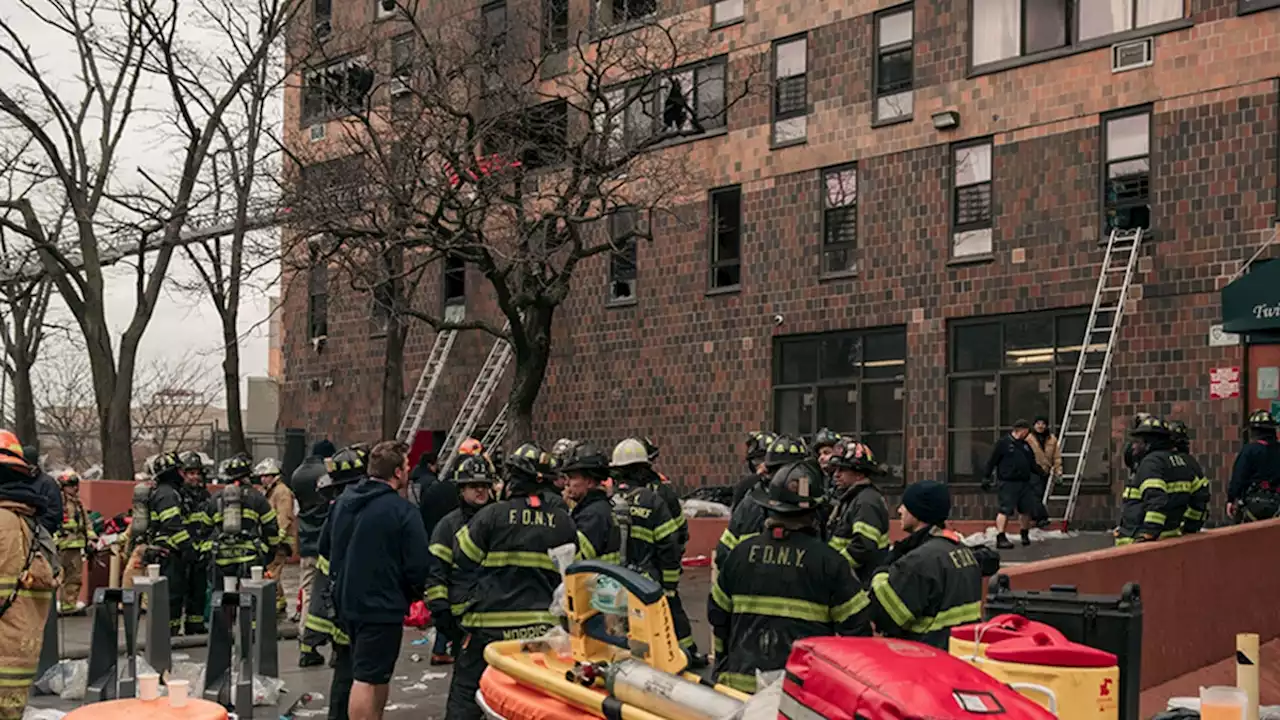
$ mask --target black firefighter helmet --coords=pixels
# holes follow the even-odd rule
[[[816,510],[824,503],[827,491],[826,477],[814,464],[804,461],[795,461],[785,465],[775,473],[766,485],[757,485],[752,491],[751,499],[767,511],[782,515],[790,515],[808,513]]]

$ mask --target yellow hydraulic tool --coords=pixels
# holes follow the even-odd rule
[[[688,665],[687,655],[679,645],[672,621],[668,602],[660,585],[639,573],[601,561],[581,561],[567,567],[565,581],[565,605],[573,659],[579,663],[607,662],[614,660],[617,654],[614,648],[624,649],[653,668],[678,676]],[[601,577],[613,580],[624,594],[626,617],[625,630],[608,621],[610,617],[592,604]]]

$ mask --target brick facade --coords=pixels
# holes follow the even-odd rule
[[[769,3],[748,1],[745,22],[712,32],[730,54],[730,76],[777,38],[808,31],[808,143],[771,150],[769,98],[754,97],[731,110],[728,133],[679,146],[709,170],[712,187],[740,184],[743,192],[742,281],[740,290],[709,294],[706,197],[695,198],[655,221],[656,241],[639,249],[637,303],[606,308],[606,258],[595,257],[580,270],[571,299],[558,311],[553,360],[537,407],[537,439],[548,444],[563,434],[611,442],[633,433],[649,434],[663,446],[663,471],[689,485],[727,482],[741,471],[741,442],[747,431],[772,425],[773,346],[775,336],[905,325],[908,349],[905,376],[906,474],[909,481],[947,473],[948,323],[975,316],[1089,307],[1102,261],[1102,116],[1112,110],[1151,106],[1151,239],[1139,263],[1109,387],[1111,445],[1118,448],[1126,420],[1141,409],[1185,419],[1194,429],[1195,450],[1220,489],[1239,443],[1242,401],[1209,401],[1206,375],[1212,367],[1244,365],[1242,347],[1208,347],[1209,326],[1219,320],[1221,286],[1267,237],[1276,222],[1280,127],[1280,10],[1238,15],[1239,0],[1189,0],[1188,22],[1155,36],[1153,66],[1113,75],[1108,47],[970,77],[968,2],[915,1],[914,113],[911,121],[872,129],[873,12],[898,3],[858,0],[842,3]],[[330,287],[329,342],[317,353],[307,339],[305,276],[286,282],[281,423],[348,441],[376,435],[383,344],[370,336],[369,300]],[[983,136],[993,138],[993,253],[963,262],[950,259],[952,143]],[[820,280],[823,167],[855,161],[859,172],[857,276]],[[447,430],[492,342],[472,331],[460,337],[428,414],[427,428]],[[433,336],[420,326],[410,333],[405,392],[412,390]],[[1085,496],[1082,515],[1097,524],[1112,520],[1112,492]],[[955,500],[964,516],[989,515],[992,497],[965,487]],[[468,278],[469,314],[495,315],[481,277]],[[962,119],[956,131],[936,131],[929,116],[943,109],[956,109]],[[428,284],[422,300],[439,303],[440,287]],[[1117,488],[1121,466],[1112,451],[1111,476]]]

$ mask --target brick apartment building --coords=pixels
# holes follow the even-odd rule
[[[743,436],[758,427],[805,434],[824,426],[861,435],[895,471],[888,490],[908,480],[946,476],[955,485],[960,515],[989,516],[994,498],[977,490],[978,472],[993,442],[1016,417],[1061,420],[1110,228],[1150,227],[1124,316],[1079,516],[1099,525],[1110,523],[1123,468],[1117,455],[1129,417],[1143,409],[1186,420],[1220,503],[1246,411],[1280,396],[1280,356],[1260,305],[1280,301],[1275,267],[1258,262],[1236,291],[1253,315],[1233,323],[1253,345],[1210,342],[1211,326],[1223,321],[1222,288],[1275,231],[1280,170],[1280,0],[862,0],[786,3],[757,0],[657,0],[658,13],[699,16],[722,52],[708,62],[733,79],[748,59],[764,56],[774,90],[732,107],[725,126],[680,146],[712,172],[704,198],[675,210],[686,224],[664,223],[628,258],[594,258],[558,315],[553,361],[537,406],[537,439],[547,445],[561,435],[611,442],[641,432],[662,445],[662,470],[685,484],[725,483],[741,474]],[[376,435],[383,351],[367,300],[329,282],[323,267],[290,279],[284,298],[282,424],[345,441]],[[458,340],[425,426],[447,430],[492,342],[469,332]],[[497,316],[482,279],[451,268],[427,294],[465,302],[468,313]],[[338,34],[379,21],[378,0],[315,0]],[[594,22],[605,13],[634,12],[625,0],[570,0],[571,21]],[[1210,399],[1209,372],[1221,367],[1244,369],[1239,398]],[[424,364],[433,333],[418,326],[410,333],[406,393]],[[308,141],[297,90],[289,92],[287,122],[298,143]]]

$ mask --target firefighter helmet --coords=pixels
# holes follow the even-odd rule
[[[757,485],[752,492],[752,500],[768,511],[780,514],[796,514],[810,512],[821,506],[825,499],[827,487],[825,475],[810,462],[794,461],[781,466],[766,485]]]
[[[779,435],[768,445],[764,461],[767,470],[774,471],[786,464],[803,460],[807,457],[807,449],[803,441],[795,437],[784,435]]]
[[[1168,420],[1166,425],[1171,435],[1175,440],[1182,441],[1190,441],[1189,429],[1185,422],[1178,420]]]
[[[222,473],[225,478],[230,481],[234,481],[246,478],[252,476],[253,472],[253,462],[251,457],[244,453],[240,453],[223,462]]]
[[[1150,437],[1167,438],[1172,436],[1169,428],[1165,422],[1160,418],[1155,416],[1149,416],[1130,432],[1130,436],[1137,438],[1145,438]]]
[[[880,475],[884,472],[882,467],[877,463],[870,447],[854,440],[844,440],[835,446],[836,452],[828,461],[831,467],[851,470],[869,475]]]
[[[814,439],[813,448],[814,452],[824,447],[833,447],[841,443],[841,439],[840,435],[824,427],[818,431]]]
[[[204,470],[204,463],[203,459],[199,453],[195,451],[190,451],[181,455],[181,470]]]
[[[60,486],[78,486],[81,481],[79,474],[73,469],[68,468],[60,472],[57,478],[57,480]]]
[[[748,435],[746,442],[746,459],[750,462],[759,462],[767,453],[767,449],[776,437],[774,434],[763,431],[754,431]]]
[[[595,479],[602,480],[608,477],[610,466],[610,459],[599,448],[589,441],[580,441],[571,446],[559,462],[557,469],[560,474],[579,473]]]
[[[564,456],[565,453],[574,445],[574,441],[568,438],[563,438],[563,436],[554,443],[549,454],[558,459]]]
[[[459,486],[478,484],[492,486],[497,480],[493,467],[487,459],[482,456],[468,456],[463,458],[456,465],[451,478],[452,482]]]
[[[627,467],[637,465],[648,465],[650,461],[648,453],[642,441],[635,438],[627,438],[617,444],[613,450],[610,465],[615,468]]]
[[[457,450],[457,455],[462,455],[473,456],[482,454],[484,449],[480,441],[474,438],[466,438],[459,446]]]
[[[282,470],[279,461],[274,458],[269,457],[262,460],[256,465],[253,471],[253,475],[260,477],[271,476],[278,476],[282,474]]]
[[[152,461],[151,466],[151,474],[153,479],[160,482],[170,479],[177,478],[179,470],[181,466],[181,461],[177,453],[171,452],[158,454]]]
[[[329,486],[341,485],[356,480],[365,475],[365,462],[367,455],[360,447],[353,445],[339,450],[330,458],[326,460],[326,468],[330,481]]]
[[[1277,422],[1272,413],[1265,409],[1263,410],[1257,410],[1250,414],[1247,423],[1250,427],[1269,429],[1273,429],[1277,427]]]
[[[660,449],[648,436],[639,438],[645,447],[650,463],[659,458]]]
[[[23,474],[31,473],[32,467],[25,458],[23,447],[15,434],[8,430],[0,430],[0,464],[10,469]]]
[[[541,481],[551,466],[551,460],[547,453],[534,443],[526,442],[518,447],[506,458],[505,467],[506,472],[515,478],[535,482]]]

